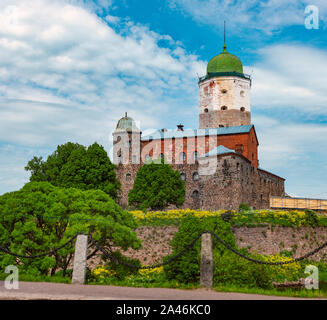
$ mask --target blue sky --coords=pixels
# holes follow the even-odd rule
[[[198,98],[197,75],[204,75],[207,62],[223,48],[223,20],[227,21],[227,44],[229,52],[240,56],[247,73],[253,74],[252,115],[260,143],[259,150],[260,167],[286,178],[286,192],[295,196],[327,198],[327,27],[327,3],[322,0],[289,1],[275,0],[258,1],[254,0],[235,1],[207,0],[97,0],[32,0],[2,0],[0,6],[0,194],[21,188],[28,180],[29,175],[23,168],[34,155],[46,157],[60,144],[71,141],[88,145],[97,140],[111,153],[111,134],[117,121],[126,111],[135,119],[141,121],[142,130],[146,132],[154,128],[174,128],[180,121],[188,128],[198,128]],[[319,7],[319,30],[309,30],[304,27],[305,11],[307,4]]]

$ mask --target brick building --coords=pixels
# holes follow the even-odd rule
[[[128,192],[132,188],[138,169],[149,159],[155,160],[163,157],[173,168],[181,173],[181,179],[185,180],[186,194],[184,208],[213,210],[222,209],[237,209],[240,203],[246,203],[255,208],[269,208],[269,202],[270,196],[284,196],[284,183],[285,179],[259,168],[258,151],[259,144],[254,125],[251,122],[251,106],[250,101],[251,77],[243,73],[242,63],[238,57],[227,52],[225,44],[222,53],[210,60],[207,67],[207,74],[199,79],[199,129],[185,130],[182,125],[178,125],[176,130],[161,129],[147,136],[142,136],[133,119],[126,115],[120,119],[113,134],[114,146],[113,162],[118,165],[117,174],[122,186],[120,194],[120,203],[125,207],[128,203]]]

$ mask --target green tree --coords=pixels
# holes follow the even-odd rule
[[[60,187],[72,187],[84,190],[95,189],[99,189],[105,192],[115,199],[120,185],[116,177],[115,170],[116,166],[112,163],[103,147],[96,143],[87,148],[76,143],[69,142],[58,146],[56,151],[48,157],[46,161],[42,161],[42,157],[35,157],[29,161],[25,169],[31,172],[30,182],[35,181],[37,182],[44,181],[50,182],[52,185]]]
[[[181,180],[179,172],[172,169],[170,165],[163,162],[157,163],[152,162],[148,164],[144,164],[138,171],[136,177],[133,187],[128,196],[129,204],[130,205],[143,210],[149,209],[156,210],[161,210],[171,204],[178,206],[183,205],[185,198],[185,183]]]
[[[136,228],[136,223],[131,213],[122,210],[109,195],[100,190],[91,190],[85,191],[73,188],[67,189],[56,187],[47,182],[30,182],[18,191],[6,194],[0,197],[0,246],[20,255],[35,255],[55,249],[66,242],[77,233],[85,233],[89,235],[109,252],[116,253],[118,247],[124,250],[131,248],[138,249],[141,245],[136,233],[131,230]],[[59,250],[55,255],[35,259],[19,258],[18,263],[20,272],[37,275],[53,275],[60,270],[65,274],[69,265],[72,261],[74,250],[74,244]],[[0,252],[0,269],[8,265],[17,263],[16,257]],[[90,245],[89,252],[89,259],[100,252]]]

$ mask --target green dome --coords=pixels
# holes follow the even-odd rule
[[[208,64],[207,69],[207,74],[214,73],[232,72],[236,72],[242,74],[243,74],[243,66],[241,61],[238,57],[227,52],[226,47],[224,44],[224,48],[222,53],[212,58]]]
[[[127,116],[127,113],[125,113],[125,117],[121,118],[118,122],[117,127],[116,125],[116,130],[120,130],[132,132],[139,131],[139,130],[136,125],[134,120],[130,117]]]

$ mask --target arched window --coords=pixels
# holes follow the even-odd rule
[[[198,198],[199,196],[199,191],[198,190],[194,190],[192,194],[193,199],[194,198]]]
[[[193,154],[193,160],[196,160],[194,161],[198,160],[198,156],[199,156],[197,151],[194,151]]]
[[[245,107],[241,107],[240,110],[241,112],[245,112]]]
[[[186,158],[186,156],[185,152],[181,152],[179,156],[180,163],[181,162],[185,162]]]
[[[226,106],[222,106],[221,109],[222,110],[224,111],[228,109],[228,107]]]
[[[132,157],[132,163],[135,164],[137,163],[137,157],[138,156],[134,155]]]
[[[183,171],[183,173],[181,173],[181,180],[184,181],[186,180],[186,175]]]
[[[198,181],[199,180],[199,176],[198,172],[194,172],[193,175],[193,179],[194,181]]]
[[[129,173],[127,173],[126,176],[126,181],[131,181],[132,179],[132,175]]]
[[[150,155],[148,153],[145,157],[145,161],[150,161],[151,159]]]

